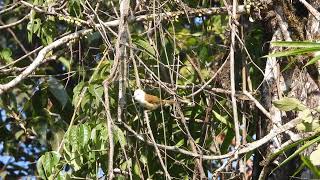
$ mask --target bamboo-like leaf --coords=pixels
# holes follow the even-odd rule
[[[307,157],[301,156],[301,159],[303,162],[311,171],[315,175],[319,178],[320,176],[320,170],[315,166],[313,164]]]
[[[303,54],[313,52],[320,51],[320,47],[312,47],[310,48],[305,48],[289,50],[280,52],[278,52],[264,56],[262,57],[264,58],[275,57],[279,57],[290,56]]]
[[[272,42],[270,43],[274,46],[281,47],[285,47],[302,48],[309,48],[316,47],[320,48],[320,43],[314,42],[309,42],[293,41],[289,41],[291,42],[285,41],[275,41],[277,42]]]
[[[303,151],[315,143],[319,142],[320,140],[320,136],[316,137],[316,138],[309,141],[305,144],[299,148],[292,154],[286,159],[281,163],[274,169],[271,171],[273,172],[282,166],[287,163],[296,156]]]
[[[308,61],[308,62],[304,67],[308,66],[309,65],[314,64],[320,60],[320,56],[317,56],[315,57]]]

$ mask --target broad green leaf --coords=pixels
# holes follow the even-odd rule
[[[11,49],[7,48],[3,48],[5,49],[1,50],[0,55],[0,60],[6,62],[4,63],[8,63],[12,62],[12,53]]]
[[[43,179],[47,180],[49,175],[46,174],[46,170],[43,164],[44,158],[45,160],[45,155],[42,155],[38,160],[37,165],[37,169],[39,176]]]
[[[143,154],[141,154],[140,157],[140,161],[145,165],[149,164],[148,163],[148,158]]]
[[[300,111],[298,114],[298,116],[301,120],[302,118],[304,122],[308,123],[312,123],[313,119],[311,112],[309,109],[304,109],[306,110]]]
[[[273,102],[274,106],[283,111],[287,111],[296,110],[301,111],[307,108],[298,100],[294,98],[291,98],[285,97],[281,99]]]
[[[61,156],[58,152],[52,151],[46,153],[40,157],[37,163],[37,169],[39,174],[43,179],[47,179],[52,175],[59,172],[59,168],[58,170],[56,166],[57,166],[60,160]]]
[[[15,135],[15,139],[17,140],[25,133],[24,130],[20,130],[16,132]]]
[[[74,152],[73,154],[72,152],[71,161],[71,165],[75,170],[76,171],[80,170],[81,169],[81,165],[83,164],[81,161],[80,157],[82,156],[76,152]]]
[[[78,139],[77,126],[72,126],[69,133],[69,142],[72,147],[72,152],[73,152],[78,149]]]
[[[174,146],[179,147],[180,147],[185,144],[185,140],[183,139],[182,139]]]
[[[68,102],[69,100],[69,97],[63,85],[56,79],[52,77],[50,77],[48,81],[49,89],[49,90],[53,95],[59,102],[61,105],[63,109]]]
[[[90,137],[90,130],[89,126],[88,126],[85,124],[81,124],[78,128],[78,141],[80,146],[85,147],[86,147],[89,141]]]
[[[121,147],[124,148],[125,148],[125,147],[127,144],[127,142],[124,134],[122,130],[117,126],[113,126],[113,132],[116,138],[119,142]]]
[[[96,142],[97,138],[97,132],[96,128],[93,128],[91,132],[91,137],[90,137],[93,142]]]
[[[218,120],[222,123],[226,125],[227,127],[232,128],[233,128],[233,124],[227,120],[227,117],[229,116],[223,116],[219,114],[215,111],[213,109],[213,113],[214,115],[217,119]]]
[[[134,164],[134,174],[138,176],[138,177],[142,177],[142,171],[141,173],[140,168],[137,162]]]
[[[79,83],[78,84],[73,90],[73,98],[72,103],[75,108],[79,100],[81,92],[84,87],[85,83],[83,81]]]
[[[133,40],[137,46],[139,46],[141,48],[148,54],[152,57],[156,57],[156,52],[153,46],[151,46],[151,44],[147,41],[139,37],[134,37]]]
[[[202,62],[206,62],[206,60],[208,57],[208,48],[205,46],[203,46],[200,51],[199,53],[199,57]]]

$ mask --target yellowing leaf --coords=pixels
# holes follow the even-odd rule
[[[320,152],[319,145],[317,149],[318,150],[313,151],[310,155],[310,159],[313,165],[317,166],[320,165]]]
[[[298,117],[304,120],[304,122],[311,123],[312,123],[313,119],[312,114],[311,116],[311,111],[308,109],[306,109],[304,110],[300,112],[299,111]]]

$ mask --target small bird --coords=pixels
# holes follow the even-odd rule
[[[162,103],[164,106],[168,105],[173,104],[176,102],[173,100],[162,100],[156,96],[145,93],[143,90],[139,89],[136,89],[134,93],[134,99],[142,106],[149,110],[153,110],[157,109]]]

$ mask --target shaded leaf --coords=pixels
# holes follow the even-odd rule
[[[63,109],[69,100],[69,97],[63,85],[56,79],[52,77],[50,77],[48,81],[49,89],[49,90],[53,95],[59,102],[61,105]]]

